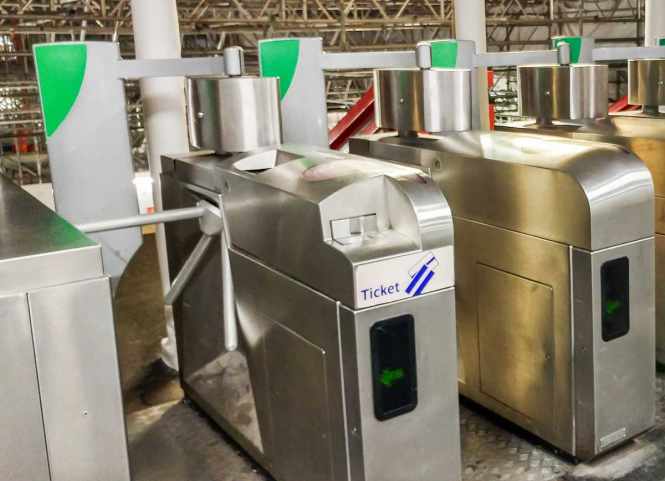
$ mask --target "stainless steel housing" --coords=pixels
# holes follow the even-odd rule
[[[529,132],[560,137],[616,144],[629,150],[642,160],[650,172],[654,183],[655,205],[655,232],[656,314],[656,354],[659,364],[665,364],[665,293],[665,241],[665,133],[663,129],[665,116],[643,112],[626,112],[612,115],[607,118],[577,123],[567,122],[554,122],[548,125],[536,124],[533,120],[516,122],[498,127],[500,130],[516,132]]]
[[[230,244],[229,254],[235,292],[239,344],[236,352],[224,349],[224,314],[221,301],[220,249],[212,249],[174,307],[182,384],[185,392],[278,480],[359,481],[402,481],[409,478],[430,481],[459,481],[461,474],[454,309],[452,221],[448,206],[438,187],[418,170],[311,147],[283,146],[275,150],[221,157],[208,152],[164,159],[163,188],[165,207],[186,207],[204,198],[221,204]],[[417,379],[417,402],[388,420],[380,420],[377,409],[376,383],[404,382],[405,372],[398,369],[376,374],[372,332],[390,321],[412,318],[413,349],[406,335],[392,353],[413,352],[413,372]],[[176,273],[201,235],[195,221],[166,226],[171,270]],[[414,269],[431,272],[421,290],[409,291]]]
[[[0,399],[0,471],[2,479],[18,481],[130,481],[123,406],[116,347],[110,279],[103,271],[101,247],[9,180],[0,176],[0,339],[0,358],[3,367],[0,382],[3,387]]]
[[[643,163],[618,146],[524,134],[469,132],[438,137],[430,136],[403,138],[388,134],[352,139],[350,149],[354,153],[419,167],[437,182],[452,207],[455,230],[456,299],[461,393],[580,459],[589,459],[650,428],[654,422],[654,295],[653,182]],[[611,260],[627,266],[622,284],[631,302],[624,321],[630,327],[615,339],[607,340],[606,267]]]
[[[628,60],[628,99],[630,104],[654,107],[661,105],[665,105],[665,59],[645,59],[641,60]]]
[[[471,129],[471,71],[463,69],[383,69],[374,71],[374,81],[376,104],[376,121],[379,128],[393,129],[403,132],[426,132],[463,131]]]
[[[230,153],[245,152],[264,147],[279,145],[282,141],[279,96],[279,78],[238,77],[189,77],[186,84],[187,100],[187,113],[191,146],[195,148],[213,150],[219,153]]]
[[[591,119],[606,115],[608,110],[608,67],[604,65],[595,65],[578,64],[574,65],[552,65],[518,66],[518,102],[521,116],[537,118],[540,122],[547,122],[553,120],[578,120]]]

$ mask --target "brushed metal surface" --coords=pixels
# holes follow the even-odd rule
[[[575,379],[576,401],[576,451],[581,458],[590,458],[651,428],[655,421],[655,370],[655,338],[654,239],[648,239],[593,253],[573,249],[572,254],[575,335],[574,339],[576,374]],[[602,263],[627,256],[630,264],[629,283],[630,315],[630,328],[626,335],[608,342],[602,340],[601,323],[602,310],[600,273]]]
[[[572,365],[571,339],[569,251],[566,245],[460,218],[455,218],[456,240],[456,304],[459,348],[464,377],[459,378],[461,393],[569,453],[574,453],[574,413],[572,409]],[[520,277],[516,280],[513,274],[492,281],[490,286],[483,285],[478,278],[478,265],[503,273],[515,273]],[[534,284],[551,290],[551,298],[540,289],[540,300],[547,304],[536,304],[536,299],[525,296],[524,290],[530,289]],[[540,315],[542,331],[528,325],[529,314]],[[507,296],[502,299],[494,299],[491,294],[482,291],[483,287],[491,287]],[[488,326],[489,319],[480,319],[481,314],[488,318],[490,309],[500,309],[491,318],[499,326]],[[501,342],[486,337],[497,332],[502,335]],[[518,312],[523,304],[532,306],[531,312]],[[530,391],[537,388],[550,390],[549,395]],[[497,282],[512,281],[513,286],[496,286]],[[493,304],[480,306],[482,300]],[[488,394],[482,386],[491,386]],[[498,361],[495,366],[490,363],[491,359]],[[535,403],[545,400],[538,408]],[[548,352],[552,359],[544,359]],[[532,339],[524,338],[532,334]]]
[[[418,167],[430,172],[434,180],[442,187],[446,199],[455,210],[454,215],[590,250],[595,250],[653,236],[653,185],[650,172],[639,159],[614,145],[555,139],[550,136],[492,132],[468,132],[437,136],[423,136],[416,138],[400,138],[391,133],[351,139],[351,152],[381,159],[393,159],[403,165]],[[620,229],[606,228],[619,225]]]
[[[405,471],[421,472],[423,481],[441,481],[442,458],[447,460],[444,481],[459,480],[459,445],[452,289],[361,310],[354,310],[355,269],[366,263],[453,244],[451,212],[439,189],[418,170],[311,147],[285,146],[253,154],[222,157],[204,154],[165,159],[163,179],[165,206],[172,207],[192,205],[198,196],[222,195],[232,243],[230,256],[237,306],[239,347],[234,365],[224,349],[219,254],[213,248],[174,307],[183,386],[187,395],[277,479],[324,481],[403,481]],[[367,379],[370,360],[369,329],[372,323],[398,312],[414,312],[422,373],[421,408],[377,426]],[[176,272],[197,240],[197,225],[192,222],[166,226],[172,271]],[[341,219],[374,216],[371,241],[343,243],[333,238],[333,228]],[[345,329],[352,337],[342,335],[340,314],[344,304]],[[410,455],[396,464],[396,454],[407,449]],[[228,404],[219,403],[223,393],[231,394]],[[360,393],[354,402],[347,398],[353,392]],[[352,426],[349,420],[355,415],[358,422]],[[365,436],[377,442],[362,443]],[[443,377],[439,367],[448,366]],[[384,452],[374,449],[380,443]]]
[[[660,105],[665,105],[665,59],[640,59],[640,60],[628,60],[628,100],[630,104],[647,106],[656,108]]]
[[[607,118],[581,123],[556,122],[550,125],[538,125],[530,121],[513,122],[498,128],[507,132],[529,132],[566,138],[612,143],[628,149],[640,159],[648,169],[653,180],[655,199],[656,264],[656,314],[657,358],[659,363],[665,363],[665,294],[665,267],[665,244],[662,240],[662,236],[665,232],[665,132],[663,128],[665,117],[658,115],[652,115],[643,112],[614,114]]]
[[[619,249],[630,249],[640,241],[653,242],[653,186],[649,172],[639,160],[620,147],[569,140],[552,142],[545,136],[469,132],[438,137],[399,138],[386,134],[351,140],[350,149],[355,153],[422,167],[440,185],[453,210],[456,241],[455,261],[461,393],[573,455],[586,460],[612,447],[612,433],[594,431],[592,439],[577,438],[576,428],[586,421],[576,416],[577,396],[573,382],[586,366],[576,362],[572,349],[575,322],[571,316],[574,301],[571,297],[570,249],[574,247],[597,254]],[[653,288],[653,276],[642,275],[649,263],[639,262],[631,265],[631,276],[643,276],[635,285],[636,316],[646,327],[630,347],[641,352],[635,361],[642,371],[629,371],[635,379],[615,378],[616,389],[598,405],[592,405],[597,420],[608,403],[629,406],[636,395],[645,399],[630,416],[636,426],[649,417],[648,403],[652,395],[652,367],[646,365],[643,358],[652,354],[653,338],[643,313],[653,308],[649,295]],[[511,286],[510,279],[489,280],[477,269],[479,264],[552,289],[552,300],[540,290],[524,295],[532,285]],[[594,373],[624,372],[611,356],[598,356],[591,367]],[[525,372],[514,359],[532,359],[530,368],[538,372]],[[539,399],[532,389],[546,390],[553,385],[552,395]],[[594,287],[590,302],[594,307],[600,303],[600,292]],[[640,432],[629,421],[624,440]],[[540,319],[540,329],[524,326],[526,319],[535,324]],[[482,343],[480,329],[488,329],[488,341]],[[586,325],[597,322],[596,317],[578,321]],[[547,310],[551,308],[552,328],[548,329]],[[512,307],[498,306],[500,296]],[[521,339],[538,333],[537,341]],[[489,383],[491,396],[481,389]],[[635,391],[623,394],[620,386]],[[508,326],[502,332],[499,319]],[[594,263],[593,277],[600,267]],[[529,385],[536,378],[541,385]],[[551,347],[551,361],[546,358]],[[523,307],[529,314],[520,314]]]
[[[454,289],[447,289],[408,300],[355,312],[342,307],[340,319],[342,334],[345,381],[351,467],[351,480],[378,481],[401,481],[409,479],[447,481],[460,480],[460,444],[456,366],[456,342]],[[383,422],[376,419],[373,406],[370,343],[370,329],[375,322],[410,313],[414,317],[417,364],[418,404],[414,411]]]
[[[554,349],[554,301],[553,287],[481,264],[476,264],[479,358],[479,389],[485,394],[504,404],[527,418],[534,419],[554,416]]]
[[[314,481],[335,481],[331,457],[333,437],[329,435],[331,427],[327,396],[330,388],[339,388],[339,386],[328,386],[326,374],[328,361],[326,351],[279,324],[274,324],[265,340],[266,362],[268,366],[276,366],[269,373],[271,411],[274,430],[280,434],[279,441],[274,444],[273,461],[276,477],[284,479],[310,479]]]
[[[463,69],[380,69],[374,71],[375,105],[375,116],[377,127],[397,130],[403,132],[422,132],[465,131],[471,129],[471,71]]]
[[[189,77],[186,84],[187,98],[187,113],[191,145],[200,149],[211,149],[219,153],[236,152],[247,152],[258,148],[279,145],[282,139],[279,94],[279,78],[238,77]]]
[[[608,67],[604,65],[595,65],[577,64],[575,65],[547,65],[521,66],[517,67],[518,77],[518,103],[521,116],[536,118],[544,122],[552,120],[574,120],[591,119],[607,115],[608,107]]]
[[[34,291],[28,294],[47,449],[52,481],[116,481],[129,479],[129,465],[126,447],[126,434],[115,339],[110,280],[106,277]]]
[[[3,479],[14,481],[50,481],[42,415],[28,304],[25,293],[0,297],[0,358],[3,366],[0,383],[3,387],[0,399],[0,471]]]
[[[417,168],[396,165],[329,150],[302,146],[287,145],[264,153],[223,157],[206,155],[172,158],[174,165],[170,175],[179,181],[225,192],[224,210],[229,224],[232,243],[268,265],[349,306],[356,306],[354,272],[357,266],[367,262],[452,244],[453,232],[449,207],[439,188]],[[375,214],[378,234],[363,241],[343,245],[333,239],[332,221]]]

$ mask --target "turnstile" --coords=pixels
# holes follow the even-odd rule
[[[468,116],[468,112],[452,111],[424,105],[439,98],[426,90],[462,81],[463,71],[430,70],[385,70],[375,72],[378,126],[401,131],[351,140],[350,149],[354,153],[417,167],[428,173],[441,188],[452,209],[455,228],[455,258],[460,392],[581,460],[591,458],[652,427],[654,420],[654,293],[653,184],[648,169],[636,158],[618,146],[526,134],[487,132],[465,132],[460,119],[425,119],[429,115]],[[459,125],[458,131],[434,136],[414,134],[426,125]]]
[[[613,143],[627,148],[642,160],[648,168],[653,178],[655,194],[656,304],[656,350],[658,363],[665,364],[665,295],[658,294],[665,291],[665,115],[659,113],[658,104],[665,104],[665,92],[662,88],[662,83],[665,79],[665,60],[630,60],[629,65],[629,103],[643,106],[642,111],[617,113],[608,116],[607,100],[608,96],[607,66],[601,65],[519,67],[520,107],[525,116],[538,117],[538,122],[533,120],[514,122],[498,127],[499,130],[518,132],[531,132],[562,137]],[[571,71],[587,71],[585,82],[569,82],[564,72]],[[551,93],[547,102],[543,101],[546,91]],[[595,95],[587,95],[594,89]]]
[[[450,210],[438,187],[419,170],[318,148],[297,146],[261,147],[263,140],[244,131],[248,152],[217,154],[210,152],[163,158],[163,194],[166,208],[191,206],[203,201],[219,205],[223,220],[222,233],[207,250],[174,308],[182,385],[186,394],[263,466],[280,481],[407,481],[459,481],[461,474],[454,295],[453,232]],[[234,128],[222,118],[237,104],[258,93],[271,109],[279,104],[275,79],[192,79],[189,84],[190,117],[201,123],[212,117],[223,128]],[[186,263],[206,226],[190,221],[166,226],[170,265],[174,274]],[[230,144],[202,133],[200,142],[212,141],[219,152]],[[221,95],[226,88],[239,89],[239,95]],[[245,128],[253,127],[245,110]]]

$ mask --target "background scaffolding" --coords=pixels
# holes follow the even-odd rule
[[[257,44],[260,39],[291,36],[321,36],[327,51],[401,50],[414,47],[418,41],[454,37],[454,12],[451,0],[177,0],[184,57],[219,55],[226,46],[239,45],[245,49],[249,71],[257,71]],[[0,82],[0,167],[22,183],[47,181],[48,173],[32,50],[34,44],[46,42],[88,40],[119,41],[123,58],[133,58],[134,50],[130,1],[123,0],[0,0],[0,57],[2,72]],[[594,37],[599,45],[642,45],[644,33],[644,0],[486,0],[488,51],[501,51],[548,48],[550,37],[557,35],[584,35]],[[354,104],[370,85],[369,72],[344,71],[327,73],[328,108],[333,112],[342,112]],[[141,101],[137,83],[127,83],[127,94],[132,142],[137,171],[146,168]],[[499,120],[516,114],[514,69],[496,69],[492,94]],[[612,67],[610,95],[615,99],[625,94],[626,84],[625,66]]]

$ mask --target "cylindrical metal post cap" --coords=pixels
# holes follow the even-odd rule
[[[665,105],[665,59],[646,59],[642,60],[628,60],[628,84],[629,96],[628,100],[630,104],[637,105],[656,106]]]
[[[258,148],[279,145],[282,139],[279,97],[279,80],[275,78],[243,77],[189,77],[187,81],[187,112],[191,146],[196,148],[213,150],[219,153],[247,152]]]
[[[520,111],[520,115],[545,120],[582,120],[599,118],[607,116],[608,110],[608,70],[607,65],[583,64],[573,65],[546,65],[522,66],[518,67],[518,100]]]
[[[375,114],[377,127],[401,131],[426,132],[463,131],[471,129],[471,71],[464,69],[382,69],[374,71],[374,83],[376,103]]]

